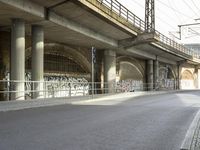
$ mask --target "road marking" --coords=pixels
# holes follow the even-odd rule
[[[188,130],[187,131],[186,135],[181,146],[181,149],[179,150],[191,150],[191,148],[194,138],[195,133],[198,128],[200,119],[200,109],[196,114]]]

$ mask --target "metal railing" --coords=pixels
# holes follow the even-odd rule
[[[145,84],[143,83],[139,84],[135,84],[131,83],[125,84],[121,82],[110,83],[106,83],[94,82],[95,83],[87,82],[77,82],[55,81],[14,81],[0,80],[0,95],[1,99],[3,97],[0,101],[3,100],[27,99],[48,98],[68,97],[79,96],[86,96],[99,94],[114,93],[131,92],[149,90],[153,88],[154,86],[154,90],[165,90],[174,89],[174,85],[161,86],[157,83],[155,87],[153,84]],[[91,85],[93,84],[94,86]]]
[[[129,23],[135,27],[136,27],[143,32],[145,31],[145,22],[141,19],[138,17],[124,6],[116,0],[96,0],[99,4],[104,6],[107,8],[112,12],[116,14],[120,17],[124,19]],[[187,54],[195,58],[196,58],[200,59],[200,58],[199,54],[188,48],[187,48],[183,45],[178,43],[166,36],[162,34],[158,31],[155,31],[156,34],[159,38],[159,42],[161,42],[161,43],[171,47],[177,50]],[[92,3],[93,0],[86,0]]]
[[[155,34],[159,37],[159,41],[165,44],[166,45],[171,47],[182,52],[192,56],[199,59],[200,58],[199,54],[195,52],[195,51],[188,48],[183,45],[176,42],[168,37],[164,35],[158,31],[155,31]]]
[[[120,3],[116,0],[97,0],[99,3],[105,6],[112,12],[113,12],[128,22],[132,24],[136,27],[142,31],[144,30],[145,26],[145,25],[144,21],[137,16],[133,13]]]

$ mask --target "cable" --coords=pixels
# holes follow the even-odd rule
[[[189,15],[183,13],[180,11],[178,11],[178,10],[171,7],[159,0],[156,0],[165,6],[171,9],[172,10],[173,10],[182,15],[185,17],[190,18],[191,20],[191,16],[187,16]]]
[[[182,18],[178,17],[177,12],[173,10],[173,11],[175,15],[181,23],[182,24],[183,24],[181,19]],[[168,0],[169,5],[174,9],[174,8],[171,3],[170,0]]]
[[[200,12],[200,10],[197,6],[193,0],[191,0],[192,3],[199,12]]]
[[[145,8],[142,4],[137,1],[134,1],[134,3],[135,3],[139,6],[145,10]],[[163,15],[164,13],[166,17],[167,16],[169,18],[171,18],[171,16],[170,16],[165,12],[158,8],[155,8],[162,12]],[[155,17],[157,18],[161,20],[163,20],[159,18],[159,17]],[[164,22],[168,24],[165,20]],[[172,19],[175,20],[175,18]],[[179,18],[179,17],[178,16],[178,18]]]
[[[193,9],[189,4],[188,6],[188,3],[184,0],[183,1],[191,10],[196,16],[199,16]]]

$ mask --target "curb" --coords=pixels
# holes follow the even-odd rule
[[[90,96],[86,96],[68,97],[56,98],[40,99],[36,99],[21,101],[8,101],[0,102],[0,112],[4,112],[11,111],[26,109],[43,107],[54,106],[62,105],[67,104],[81,104],[85,103],[85,104],[89,103],[96,102],[104,101],[114,99],[114,100],[123,98],[124,99],[140,97],[153,95],[157,95],[170,93],[174,93],[187,92],[184,90],[177,90],[173,91],[161,91],[137,92],[120,93],[116,94],[106,94],[94,95],[93,99],[90,94]],[[189,92],[192,92],[190,91],[186,90]]]
[[[192,149],[192,145],[195,139],[194,138],[195,135],[197,131],[200,124],[200,109],[196,114],[189,128],[183,141],[181,146],[180,150],[190,150]]]

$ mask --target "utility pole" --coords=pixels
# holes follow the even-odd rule
[[[155,5],[154,0],[145,0],[145,32],[154,32],[155,30]]]

